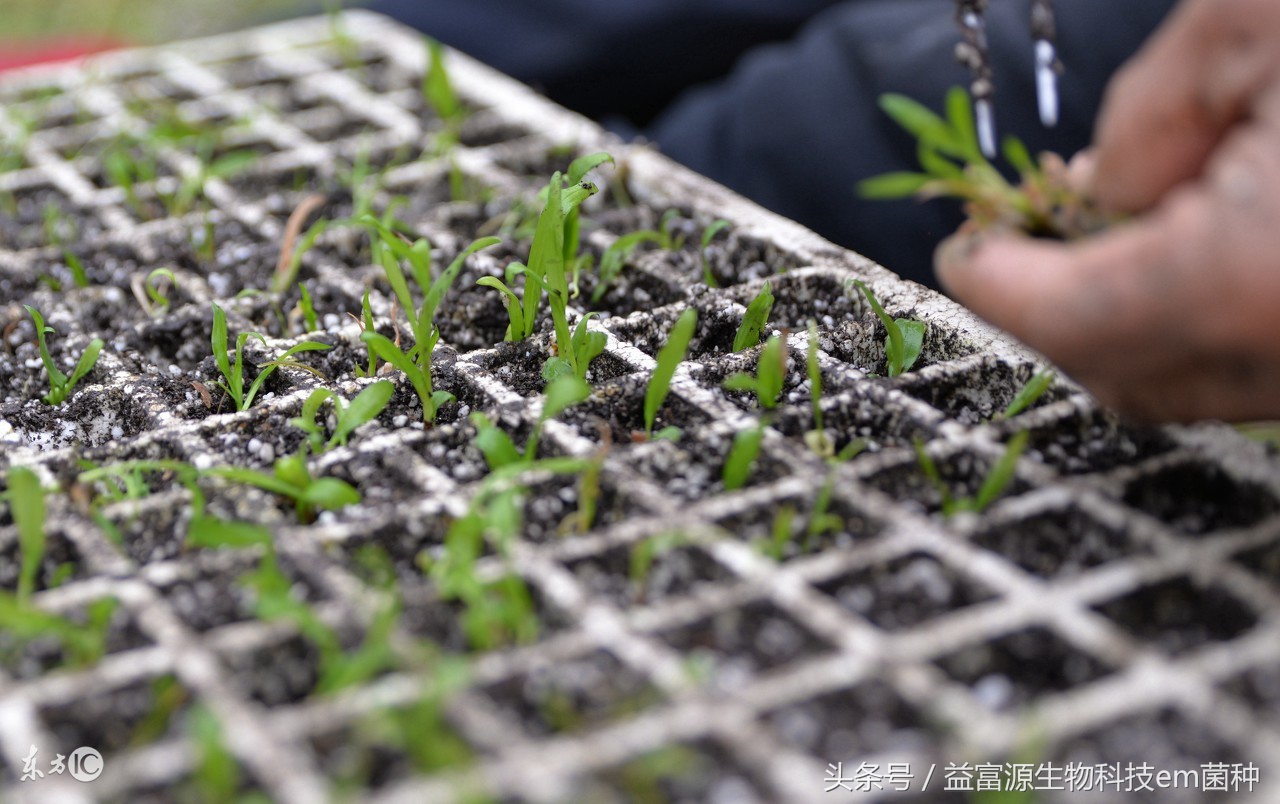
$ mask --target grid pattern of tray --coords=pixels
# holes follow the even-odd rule
[[[615,432],[601,471],[599,513],[588,534],[557,536],[557,524],[577,508],[577,481],[534,477],[511,564],[533,590],[543,625],[536,643],[474,655],[466,688],[449,699],[448,723],[476,752],[469,766],[421,776],[384,757],[390,774],[359,794],[380,801],[450,801],[479,786],[501,800],[625,800],[656,778],[663,797],[681,801],[801,801],[830,795],[888,800],[967,800],[941,785],[946,763],[1144,763],[1169,771],[1216,763],[1254,763],[1266,778],[1280,761],[1280,480],[1275,457],[1224,427],[1141,429],[1120,423],[1062,380],[1038,407],[1010,421],[989,421],[1039,367],[1037,359],[951,303],[748,203],[644,148],[629,146],[457,53],[448,57],[462,99],[477,107],[453,159],[458,172],[490,189],[489,210],[531,193],[574,154],[609,149],[625,163],[635,208],[588,204],[586,246],[600,252],[618,233],[676,208],[690,235],[720,217],[732,225],[708,255],[725,287],[705,288],[698,250],[643,252],[608,302],[619,313],[592,324],[610,338],[592,373],[597,395],[546,428],[547,454],[599,455],[603,418]],[[344,25],[359,49],[343,60],[324,20],[302,21],[176,47],[104,57],[90,70],[21,72],[0,82],[0,136],[23,141],[24,168],[0,176],[29,219],[0,244],[7,374],[0,374],[0,468],[26,464],[65,486],[80,459],[161,458],[262,467],[297,447],[302,435],[287,424],[318,379],[286,370],[246,413],[212,413],[194,383],[210,384],[209,301],[227,306],[233,332],[274,327],[270,299],[230,297],[267,282],[289,213],[314,188],[331,188],[355,160],[387,165],[407,143],[417,153],[440,127],[420,98],[424,53],[419,37],[371,14],[348,14]],[[316,656],[287,624],[256,621],[236,580],[257,563],[253,551],[182,551],[184,491],[170,488],[106,510],[125,535],[118,545],[66,495],[50,497],[49,563],[74,562],[72,579],[35,597],[41,609],[69,613],[107,595],[120,600],[108,655],[91,670],[50,672],[36,659],[0,670],[0,731],[5,797],[21,801],[168,800],[198,760],[176,724],[145,746],[129,744],[155,679],[168,675],[216,716],[249,784],[282,801],[324,801],[368,711],[413,702],[425,679],[396,673],[334,698],[310,696]],[[437,381],[460,398],[431,430],[417,426],[403,377],[392,410],[311,466],[358,486],[365,502],[302,526],[267,494],[215,488],[210,509],[272,526],[282,564],[323,618],[358,634],[375,614],[357,548],[379,543],[395,558],[404,611],[392,641],[462,646],[455,615],[412,563],[464,509],[485,471],[465,412],[480,409],[523,438],[541,412],[538,370],[550,339],[493,347],[501,337],[461,319],[446,325]],[[207,184],[217,251],[212,261],[196,255],[203,214],[143,221],[91,152],[101,133],[146,128],[137,100],[165,96],[192,118],[235,121],[229,141],[264,155],[246,173]],[[753,366],[759,352],[728,353],[737,321],[768,275],[778,300],[771,326],[786,330],[792,360],[787,389],[748,487],[725,494],[719,472],[733,435],[758,419],[750,399],[721,389],[724,376]],[[352,313],[373,271],[358,239],[336,232],[307,257],[304,270],[334,349],[327,376],[362,356]],[[408,216],[448,257],[488,214],[449,199],[449,163],[414,160],[388,171],[382,196],[410,194]],[[87,386],[52,417],[30,398],[41,375],[20,301],[41,307],[66,358],[103,331],[108,345]],[[655,353],[680,310],[699,308],[699,332],[659,419],[685,427],[682,442],[629,443]],[[1033,431],[1012,489],[984,514],[943,519],[911,446],[919,437],[954,487],[972,492],[1019,429]],[[846,280],[865,278],[889,310],[929,322],[922,367],[894,381],[868,376],[883,365],[883,329]],[[834,470],[807,449],[802,435],[813,426],[804,366],[809,318],[818,319],[826,424],[840,443],[863,436],[872,448]],[[918,785],[936,764],[929,794],[824,792],[832,764],[910,762]],[[72,288],[61,248],[39,247],[37,211],[51,201],[77,217],[92,288]],[[18,782],[30,745],[46,760],[84,743],[102,749],[108,771],[91,785],[60,777]],[[133,278],[172,261],[179,283],[172,311],[150,319],[128,296]],[[779,510],[791,507],[799,535],[779,561],[760,552]],[[675,531],[641,587],[627,574],[635,545]],[[828,478],[837,529],[810,540],[802,532]],[[500,273],[512,250],[507,244],[472,258],[471,276]],[[193,155],[170,149],[160,174],[195,171]],[[17,528],[0,517],[0,550],[17,557]],[[463,293],[468,313],[494,315],[496,299]],[[373,286],[380,328],[390,332],[390,294]],[[678,745],[678,773],[642,773]],[[499,577],[508,565],[495,552],[481,560],[481,575]],[[1160,792],[1158,800],[1213,800],[1195,791]],[[548,707],[568,700],[570,726]],[[349,397],[359,386],[350,376],[335,386]],[[69,285],[55,294],[42,273]],[[18,125],[39,118],[29,139]]]

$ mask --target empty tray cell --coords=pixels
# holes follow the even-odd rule
[[[1263,487],[1254,483],[1237,480],[1215,465],[1199,462],[1189,462],[1166,467],[1144,475],[1129,483],[1124,492],[1124,502],[1185,533],[1204,534],[1212,531],[1251,526],[1276,513],[1280,508],[1275,497]]]
[[[828,762],[840,762],[857,767],[861,757],[891,755],[908,756],[930,753],[935,750],[939,737],[930,731],[931,718],[903,699],[893,687],[883,681],[873,680],[790,704],[763,715],[764,719],[785,745]]]
[[[97,691],[65,702],[42,707],[38,715],[57,741],[57,746],[41,746],[41,753],[51,758],[54,752],[68,755],[81,746],[91,746],[107,757],[103,765],[112,766],[111,756],[139,746],[151,744],[168,737],[181,736],[188,711],[194,699],[193,693],[184,687],[170,674],[155,678],[144,678],[115,689]]]
[[[1095,609],[1113,620],[1129,632],[1171,654],[1182,653],[1210,643],[1226,642],[1242,635],[1258,622],[1257,615],[1227,590],[1217,585],[1203,586],[1184,576],[1136,590],[1120,598],[1096,605]]]
[[[210,212],[207,216],[198,214],[185,219],[182,226],[167,229],[152,238],[152,245],[159,256],[159,264],[174,266],[202,276],[217,299],[228,300],[246,289],[263,291],[269,288],[279,256],[280,245],[263,240],[238,221],[228,219],[219,212]],[[211,236],[213,245],[205,246]]]
[[[611,443],[617,446],[643,439],[645,428],[644,401],[649,378],[641,373],[615,379],[597,386],[590,398],[562,414],[561,420],[574,426],[585,437],[599,442],[601,421],[611,430]],[[710,416],[683,398],[673,389],[656,415],[653,430],[655,434],[668,425],[680,427],[689,434],[695,434],[710,421]]]
[[[769,314],[767,332],[784,329],[794,332],[804,331],[810,320],[815,320],[819,327],[830,328],[847,321],[861,319],[868,309],[861,295],[846,288],[847,275],[809,269],[801,269],[796,272],[774,277],[768,281],[774,301]],[[751,303],[762,290],[762,286],[754,282],[749,285],[731,288],[731,296],[745,307]]]
[[[1101,523],[1080,509],[1072,508],[1050,511],[984,528],[971,538],[975,544],[1001,554],[1027,571],[1044,578],[1069,577],[1112,561],[1150,554],[1150,549],[1146,545],[1135,541],[1123,528],[1119,529]]]
[[[1268,719],[1273,725],[1280,722],[1280,667],[1264,664],[1227,679],[1220,684],[1221,688],[1234,696],[1240,698],[1250,711],[1261,717]]]
[[[279,706],[301,702],[311,695],[321,677],[320,656],[317,647],[298,634],[292,634],[266,644],[247,649],[235,649],[227,651],[220,657],[226,675],[239,693],[266,707]]]
[[[944,500],[942,490],[926,472],[919,459],[915,458],[879,471],[865,478],[865,482],[895,499],[905,508],[936,514],[943,512]],[[976,498],[995,465],[995,461],[963,450],[943,458],[932,457],[942,483],[946,485],[951,498],[959,504]],[[1022,494],[1030,488],[1027,483],[1014,476],[996,499]]]
[[[995,597],[984,585],[943,564],[933,557],[923,553],[911,553],[880,564],[848,571],[816,584],[817,588],[830,595],[843,607],[867,619],[883,629],[894,631],[915,627],[936,618]]]
[[[622,764],[605,769],[580,782],[581,796],[575,796],[576,800],[593,804],[623,804],[627,802],[669,802],[673,804],[694,804],[698,802],[734,802],[738,804],[763,804],[777,799],[755,770],[742,766],[714,743],[703,742],[694,744],[672,744],[651,751]]]
[[[1029,429],[1031,434],[1027,450],[1028,455],[1051,466],[1061,474],[1074,475],[1106,471],[1122,465],[1134,464],[1169,451],[1175,445],[1167,433],[1154,427],[1121,423],[1115,414],[1096,409],[1082,414],[1075,414],[1047,423],[1024,428],[1018,418],[999,426],[1006,438],[1023,429]]]
[[[1240,554],[1234,557],[1236,562],[1248,568],[1256,574],[1264,577],[1274,585],[1280,588],[1280,543],[1273,543]]]
[[[1050,631],[1042,628],[1033,628],[988,642],[973,645],[935,660],[949,676],[970,688],[971,693],[984,707],[997,711],[1021,710],[1044,696],[1085,686],[1110,673],[1113,668],[1068,643]]]
[[[73,244],[100,239],[104,233],[104,225],[95,213],[76,204],[64,193],[49,183],[0,192],[0,244],[16,250],[41,248],[46,246],[61,247],[65,244]]]
[[[893,399],[883,387],[868,383],[855,383],[847,391],[835,393],[825,388],[822,399],[823,428],[834,452],[838,454],[856,440],[862,440],[864,451],[873,452],[892,447],[909,447],[915,439],[927,440],[936,436],[936,424],[926,421],[910,408]],[[813,437],[806,435],[817,428],[811,405],[794,404],[782,408],[773,421],[774,428],[809,449]]]
[[[1085,800],[1096,796],[1101,800],[1196,803],[1234,801],[1242,797],[1248,798],[1247,793],[1212,793],[1212,787],[1201,783],[1204,765],[1226,765],[1230,785],[1230,765],[1247,763],[1238,748],[1216,736],[1212,730],[1175,710],[1166,708],[1158,711],[1130,716],[1097,728],[1068,742],[1048,759],[1061,769],[1068,762],[1106,768],[1108,781],[1119,775],[1119,785],[1112,781],[1093,787],[1095,792],[1056,796],[1054,801]],[[1130,783],[1128,768],[1150,768],[1152,779],[1161,771],[1167,771],[1166,788],[1157,788],[1153,781],[1149,790],[1140,790],[1137,778]],[[1181,771],[1180,783],[1177,788],[1172,786],[1173,774]],[[1247,792],[1248,786],[1237,788]]]
[[[737,579],[702,548],[691,544],[678,532],[656,534],[634,543],[611,547],[601,553],[570,561],[567,566],[586,592],[621,609],[633,606],[654,604]]]
[[[525,672],[478,690],[493,706],[530,738],[583,731],[628,718],[661,703],[662,695],[649,681],[603,649],[581,657],[544,662]]]
[[[905,374],[896,385],[906,393],[931,405],[956,420],[971,425],[988,421],[1005,410],[1022,388],[1036,373],[1038,367],[1028,363],[1013,363],[1001,358],[985,357],[976,364],[964,369],[919,373],[914,371]],[[1052,387],[1035,403],[1038,407],[1065,397],[1066,391],[1060,387]]]
[[[78,383],[75,391],[56,413],[51,406],[32,400],[19,407],[0,403],[0,416],[9,422],[14,434],[25,440],[26,444],[41,449],[54,449],[71,446],[81,449],[102,446],[118,439],[131,438],[140,432],[146,424],[137,418],[128,398],[122,389],[93,390],[88,387],[102,378],[102,372],[97,368]],[[35,398],[49,392],[49,385],[42,380],[30,394]]]
[[[377,132],[379,128],[376,124],[367,118],[349,115],[347,111],[335,105],[323,104],[286,116],[285,121],[315,141],[323,143],[331,143],[338,140]]]
[[[716,688],[727,691],[741,687],[756,675],[787,666],[807,658],[831,653],[832,647],[794,618],[771,602],[760,600],[705,616],[691,623],[660,631],[656,637],[681,654]]]

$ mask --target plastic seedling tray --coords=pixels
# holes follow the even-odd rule
[[[910,763],[912,793],[870,787],[871,800],[910,801],[934,768],[928,800],[941,800],[952,763],[1100,764],[1200,771],[1208,763],[1259,767],[1264,788],[1280,764],[1280,477],[1275,456],[1223,426],[1152,429],[1122,423],[1062,379],[1028,413],[993,421],[1042,362],[953,303],[754,205],[643,147],[632,147],[456,52],[446,59],[468,116],[450,158],[425,158],[444,126],[420,93],[427,55],[420,36],[372,14],[348,13],[336,41],[329,19],[304,20],[182,45],[107,55],[80,67],[18,71],[0,77],[0,202],[0,480],[32,466],[52,492],[32,606],[82,621],[94,601],[116,598],[100,660],[70,667],[58,642],[0,636],[0,775],[6,800],[163,801],[198,791],[263,792],[281,802],[317,802],[341,795],[378,801],[537,800],[797,801],[815,799],[863,766]],[[302,333],[297,285],[278,296],[267,291],[291,214],[313,193],[322,197],[311,220],[352,214],[355,165],[379,177],[374,210],[405,197],[396,214],[438,249],[437,270],[481,231],[503,231],[501,244],[472,258],[440,310],[435,385],[456,396],[429,428],[403,375],[387,408],[342,446],[310,460],[313,473],[350,482],[363,501],[306,522],[274,494],[229,483],[203,483],[209,514],[266,527],[291,593],[353,651],[375,620],[377,576],[401,601],[388,645],[432,644],[471,663],[428,720],[410,716],[423,741],[467,746],[465,755],[417,754],[384,738],[390,713],[413,706],[440,678],[440,661],[384,672],[332,696],[317,690],[321,656],[289,620],[262,620],[244,578],[260,565],[262,548],[202,549],[185,544],[194,500],[174,474],[151,473],[146,494],[97,507],[74,482],[85,461],[161,460],[267,470],[306,438],[290,421],[316,386],[352,397],[364,384],[352,371],[367,360],[356,321],[367,289],[379,333],[394,335],[392,297],[362,233],[333,228],[303,258],[300,276],[315,304],[317,331]],[[591,527],[565,533],[586,488],[579,478],[549,475],[529,479],[519,535],[508,545],[484,544],[475,572],[491,580],[511,568],[527,583],[537,638],[482,651],[469,646],[459,602],[446,600],[419,557],[439,556],[449,528],[490,474],[468,414],[483,411],[521,445],[537,423],[552,335],[548,320],[530,340],[503,344],[506,316],[497,293],[475,283],[528,256],[529,239],[497,225],[576,156],[602,150],[625,166],[583,210],[583,249],[598,256],[621,234],[669,220],[682,249],[640,248],[597,303],[591,271],[571,308],[596,311],[609,343],[588,374],[595,393],[545,427],[542,456],[602,457]],[[735,434],[759,420],[754,396],[722,388],[726,376],[755,370],[761,349],[731,352],[744,310],[767,280],[777,300],[766,331],[786,337],[790,369],[755,465],[743,487],[727,493],[721,472]],[[113,180],[109,146],[177,114],[213,137],[213,153],[254,152],[245,169],[206,181],[203,202],[176,213],[166,199],[201,163],[185,139],[168,142],[130,193]],[[245,353],[255,367],[305,338],[334,347],[298,356],[312,371],[280,368],[247,410],[236,413],[219,391],[210,346],[213,301],[227,311],[231,332],[262,331]],[[699,310],[699,327],[655,424],[683,428],[680,441],[640,441],[646,384],[673,323],[689,307]],[[1031,431],[1009,489],[983,513],[943,517],[941,496],[916,459],[918,441],[957,497],[974,494],[1012,436]],[[52,327],[53,356],[67,371],[93,337],[106,343],[98,364],[60,407],[38,401],[48,388],[23,303],[37,307]],[[907,375],[885,379],[884,329],[850,280],[864,279],[891,313],[927,322],[922,359]],[[862,453],[833,468],[805,444],[814,423],[806,371],[809,320],[816,320],[824,423],[837,449],[862,438]],[[0,588],[16,590],[22,551],[11,505],[0,503]],[[82,745],[100,750],[106,770],[90,785],[50,772],[49,761]],[[167,306],[148,314],[131,289],[160,267],[175,274]],[[211,745],[235,759],[230,782],[209,781]],[[1212,800],[1203,788],[1136,795],[1135,800]],[[730,224],[701,255],[698,235],[719,218]],[[220,725],[213,741],[198,738],[206,712]],[[44,778],[23,781],[32,745]],[[789,537],[774,543],[781,512],[791,512]],[[390,559],[383,577],[369,568],[374,554]],[[703,285],[703,256],[719,287]]]

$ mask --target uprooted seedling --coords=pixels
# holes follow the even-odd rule
[[[967,229],[1017,229],[1035,236],[1071,240],[1095,233],[1114,222],[1072,183],[1066,163],[1056,154],[1044,153],[1034,160],[1025,145],[1015,137],[1005,137],[1002,150],[1007,163],[1020,176],[1016,184],[1009,181],[982,153],[968,91],[954,86],[947,95],[945,119],[911,98],[891,93],[880,97],[881,108],[918,141],[918,157],[923,171],[886,173],[861,182],[858,189],[863,198],[889,200],[914,196],[921,199],[948,197],[962,199],[968,219]]]

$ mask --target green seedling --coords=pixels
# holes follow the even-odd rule
[[[773,410],[780,400],[787,374],[788,359],[784,337],[775,334],[768,339],[760,355],[755,376],[743,373],[735,373],[724,380],[724,387],[731,390],[755,393],[762,410]]]
[[[204,471],[204,475],[222,478],[233,482],[254,486],[294,501],[298,517],[303,522],[313,522],[317,510],[335,510],[361,502],[360,492],[344,481],[332,477],[315,478],[309,473],[304,455],[300,453],[277,459],[270,473],[239,467],[215,467]]]
[[[51,327],[47,327],[42,316],[34,307],[24,305],[35,326],[40,356],[48,376],[51,391],[41,399],[47,404],[54,406],[61,404],[73,391],[77,383],[94,368],[105,343],[100,338],[92,340],[78,361],[70,377],[62,373],[57,367],[47,347],[45,334],[55,332]]]
[[[590,459],[579,478],[578,493],[578,509],[563,520],[559,528],[560,535],[572,532],[585,533],[591,529],[594,523],[601,493],[600,481],[605,459],[610,448],[606,429],[604,442],[594,456]]]
[[[568,342],[568,352],[566,357],[563,345],[558,346],[562,354],[548,358],[542,370],[542,377],[549,382],[560,376],[572,376],[585,383],[587,373],[592,361],[606,350],[607,342],[607,334],[597,331],[592,331],[588,328],[590,319],[598,315],[592,312],[586,314],[579,320]]]
[[[1043,369],[1034,375],[1019,391],[998,418],[1009,419],[1032,407],[1049,390],[1056,378],[1056,372],[1051,369]]]
[[[445,64],[444,49],[439,41],[425,36],[428,64],[428,69],[422,84],[422,92],[423,98],[444,124],[444,130],[437,135],[435,148],[438,153],[447,152],[458,140],[461,128],[468,115],[468,111],[459,98]]]
[[[606,162],[612,162],[612,156],[601,153],[579,158],[571,164],[568,179],[577,181],[564,188],[561,173],[554,174],[546,190],[546,199],[533,237],[527,265],[512,263],[506,269],[506,283],[494,277],[482,277],[478,283],[499,290],[510,321],[505,338],[514,341],[532,336],[543,294],[547,296],[552,315],[558,358],[568,361],[570,368],[577,377],[585,378],[590,358],[596,356],[589,350],[581,354],[573,347],[574,335],[570,331],[566,306],[571,295],[569,275],[577,267],[580,239],[578,209],[581,203],[597,192],[596,186],[585,180],[586,173]],[[600,344],[579,322],[580,343]],[[517,294],[509,286],[519,274],[524,276],[523,297]]]
[[[177,680],[173,675],[165,675],[154,680],[151,685],[152,706],[143,718],[133,727],[132,734],[128,742],[128,748],[135,749],[155,743],[164,736],[169,729],[174,717],[190,699],[189,693]]]
[[[396,298],[408,316],[415,344],[405,353],[394,342],[367,326],[361,337],[373,353],[405,374],[418,396],[423,408],[424,422],[433,422],[439,407],[454,398],[451,393],[433,390],[431,358],[441,334],[435,323],[435,314],[461,271],[466,259],[477,252],[499,242],[497,237],[478,239],[463,250],[441,274],[433,280],[431,274],[431,246],[426,239],[418,239],[409,245],[379,220],[366,216],[361,222],[369,229],[375,260],[382,266]],[[415,304],[400,260],[408,261],[413,279],[423,293],[422,304]]]
[[[783,560],[794,537],[794,525],[797,514],[795,507],[790,505],[783,505],[777,510],[771,526],[769,539],[757,541],[755,546],[764,555],[778,562]]]
[[[311,451],[318,455],[336,446],[345,446],[349,435],[359,427],[375,419],[390,401],[395,391],[395,385],[388,381],[379,381],[368,386],[359,393],[347,405],[336,393],[323,388],[314,389],[304,403],[300,416],[291,420],[291,424],[307,433]],[[325,441],[325,425],[318,418],[321,409],[327,401],[332,403],[336,422],[331,436]]]
[[[731,225],[729,221],[721,219],[716,219],[704,229],[701,239],[699,252],[704,282],[708,287],[715,288],[719,287],[706,252],[718,233],[726,229]]]
[[[50,200],[43,209],[43,226],[47,245],[54,246],[61,246],[68,241],[74,241],[78,239],[78,232],[74,220],[67,216],[59,204]],[[86,287],[87,285],[77,285],[81,287]]]
[[[638,248],[645,243],[662,243],[662,238],[660,234],[651,230],[640,230],[620,236],[602,254],[597,273],[597,282],[591,298],[592,304],[599,303]]]
[[[4,496],[8,502],[12,517],[18,529],[21,560],[16,598],[19,605],[26,605],[34,592],[38,575],[44,556],[46,544],[45,524],[46,510],[43,488],[36,473],[25,467],[15,466],[9,472],[7,492]]]
[[[221,307],[213,303],[213,324],[211,336],[212,354],[223,379],[214,383],[228,395],[238,411],[247,410],[265,382],[277,368],[287,367],[313,371],[310,367],[290,359],[295,355],[302,352],[331,349],[330,345],[309,341],[298,344],[288,349],[279,357],[265,364],[246,390],[244,379],[244,346],[251,337],[267,345],[265,337],[256,332],[241,333],[237,338],[232,362],[229,346],[226,316]]]
[[[63,254],[64,261],[72,275],[74,284],[80,288],[87,288],[91,283],[82,261],[73,252],[68,249],[64,249]]]
[[[370,302],[370,291],[366,288],[362,301],[362,311],[361,316],[357,321],[362,333],[374,331],[375,327]],[[368,378],[376,376],[378,370],[377,355],[376,351],[364,341],[368,356],[368,367],[362,367],[357,364],[354,368],[354,373],[359,378]]]
[[[963,88],[953,87],[946,97],[946,119],[906,96],[887,94],[880,98],[881,109],[918,140],[918,156],[923,172],[893,172],[860,182],[859,192],[864,198],[881,199],[955,197],[964,201],[970,228],[1016,228],[1037,236],[1073,239],[1098,231],[1115,221],[1103,215],[1091,201],[1070,184],[1066,164],[1056,154],[1046,153],[1034,161],[1023,143],[1011,136],[1002,142],[1005,160],[1021,176],[1019,185],[1011,184],[982,154],[974,121],[970,97]]]
[[[554,380],[547,386],[542,410],[538,422],[529,438],[523,453],[518,450],[508,434],[492,423],[483,412],[474,412],[470,418],[477,431],[474,443],[484,456],[491,470],[517,466],[532,466],[536,459],[539,441],[546,422],[560,415],[563,411],[586,400],[592,392],[591,387],[581,380],[571,375],[564,375]]]
[[[103,173],[109,182],[123,191],[128,205],[143,218],[151,217],[137,192],[138,185],[155,181],[159,174],[159,161],[154,149],[147,148],[133,135],[121,134],[109,142],[101,157]]]
[[[988,472],[976,496],[963,498],[956,498],[941,474],[934,460],[926,451],[922,442],[917,438],[913,444],[919,466],[932,485],[937,489],[942,499],[941,510],[944,517],[949,519],[962,512],[981,514],[997,499],[1001,496],[1015,478],[1016,465],[1028,443],[1030,431],[1021,431],[1011,438],[1001,456]]]
[[[196,705],[185,718],[185,731],[192,753],[193,765],[190,776],[180,787],[175,798],[195,804],[214,804],[218,802],[235,802],[239,804],[267,804],[270,799],[261,792],[241,793],[244,780],[240,763],[226,744],[222,726],[212,712],[205,705]]]
[[[760,341],[775,300],[767,280],[761,290],[748,306],[735,337],[733,347],[733,352],[739,352],[758,345]]]
[[[835,456],[835,446],[827,432],[824,425],[824,416],[821,401],[823,390],[823,382],[820,364],[818,359],[819,339],[816,322],[810,319],[808,327],[806,370],[810,386],[811,407],[814,420],[814,428],[804,434],[804,440],[809,449],[820,457],[829,460]]]
[[[144,289],[147,298],[154,307],[147,307],[146,311],[149,316],[159,312],[165,312],[170,308],[169,290],[177,290],[177,279],[173,271],[168,268],[158,268],[151,271],[145,280]]]
[[[664,554],[690,543],[690,539],[684,532],[672,531],[658,534],[637,542],[630,551],[629,566],[629,577],[634,596],[638,601],[643,599],[643,592],[653,563]]]
[[[51,639],[57,642],[66,656],[66,663],[72,667],[83,668],[95,665],[105,653],[110,624],[118,602],[113,598],[100,599],[87,606],[85,622],[81,623],[69,618],[43,611],[7,592],[0,592],[0,632],[6,639],[5,652],[21,650],[26,644],[38,640]]]
[[[305,284],[299,284],[300,298],[298,308],[301,312],[305,323],[306,331],[313,332],[319,329],[318,319],[310,293]]]
[[[647,387],[644,403],[645,438],[676,439],[681,433],[677,427],[667,427],[655,435],[653,429],[657,414],[669,394],[671,381],[679,365],[684,359],[696,330],[697,310],[691,307],[683,312],[673,327],[667,341],[657,355],[655,368]]]
[[[730,491],[742,488],[749,478],[759,453],[761,446],[765,427],[765,423],[761,422],[754,426],[738,432],[735,436],[722,471],[722,478],[725,490]]]
[[[889,316],[866,284],[859,280],[854,280],[853,284],[859,288],[886,329],[887,334],[885,344],[887,373],[889,377],[896,377],[908,371],[917,361],[922,351],[924,338],[927,328],[925,322],[902,318],[895,319]]]

